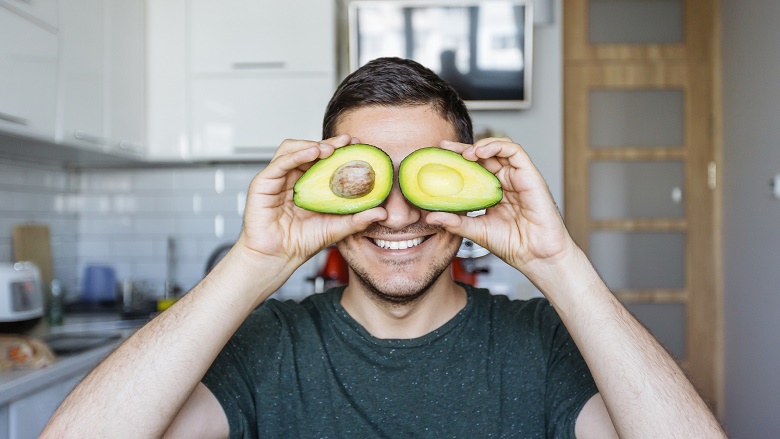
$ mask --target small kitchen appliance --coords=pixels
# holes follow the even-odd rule
[[[41,274],[36,265],[30,262],[18,262],[14,263],[0,263],[0,323],[10,323],[37,320],[44,315],[44,303],[41,285]]]

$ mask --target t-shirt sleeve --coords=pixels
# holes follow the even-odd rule
[[[541,332],[545,335],[545,342],[549,347],[546,377],[546,398],[545,402],[547,417],[546,421],[547,437],[556,438],[575,438],[575,428],[577,417],[587,401],[598,392],[597,388],[590,372],[583,358],[573,340],[554,309],[546,300],[541,300],[537,310]]]
[[[273,312],[265,307],[261,307],[250,315],[224,347],[203,377],[202,382],[214,395],[221,405],[228,419],[230,438],[257,437],[257,397],[255,392],[257,380],[262,378],[266,369],[272,366],[274,356],[267,351],[273,350],[274,343],[257,343],[260,337],[267,341],[278,339],[279,326]]]

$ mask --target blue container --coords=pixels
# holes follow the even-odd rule
[[[110,266],[95,265],[86,267],[83,281],[83,285],[81,297],[84,302],[112,302],[116,300],[116,277],[114,269]]]

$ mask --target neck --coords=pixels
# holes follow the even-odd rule
[[[467,299],[465,289],[454,282],[447,271],[440,276],[429,288],[412,301],[400,303],[384,300],[370,291],[354,278],[342,294],[341,303],[347,312],[373,336],[382,339],[410,339],[420,337],[442,326],[465,307]]]

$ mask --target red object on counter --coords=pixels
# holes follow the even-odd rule
[[[332,285],[337,283],[340,284],[347,284],[349,280],[349,276],[348,265],[343,257],[335,246],[330,246],[328,250],[325,263],[317,276],[323,278]]]
[[[473,286],[476,285],[477,278],[477,272],[474,270],[468,270],[464,267],[463,258],[456,258],[452,260],[451,269],[451,273],[453,280],[462,282]]]

